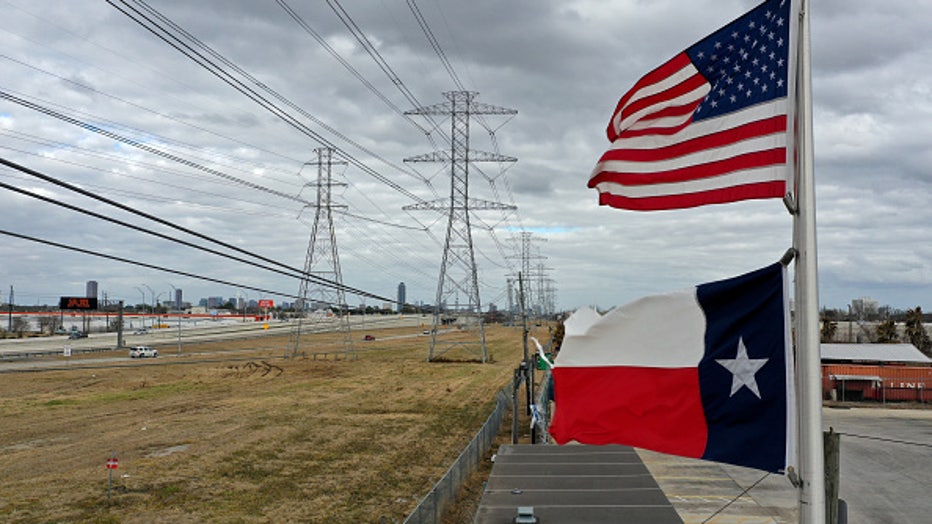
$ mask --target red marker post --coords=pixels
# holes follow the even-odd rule
[[[108,490],[107,495],[109,500],[111,495],[112,483],[112,476],[113,470],[118,469],[118,460],[115,455],[111,455],[111,458],[107,460],[106,467],[108,469],[109,477],[108,486]]]

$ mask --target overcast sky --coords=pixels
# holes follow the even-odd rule
[[[334,226],[344,284],[390,298],[405,281],[408,302],[434,302],[447,218],[437,211],[403,211],[402,206],[449,197],[449,167],[439,163],[406,163],[403,159],[445,148],[451,121],[436,116],[437,132],[425,118],[400,114],[415,107],[402,90],[424,107],[445,102],[443,93],[459,89],[404,0],[341,2],[345,12],[379,52],[380,67],[324,1],[285,2],[305,24],[302,28],[276,0],[222,1],[148,0],[152,8],[285,100],[274,100],[298,125],[289,125],[103,1],[0,0],[0,90],[23,101],[0,100],[0,156],[127,206],[294,267],[302,268],[316,211],[301,201],[315,202],[317,136],[352,158],[333,167]],[[482,103],[518,110],[515,116],[489,116],[471,122],[471,148],[518,158],[517,163],[476,163],[470,174],[470,197],[516,205],[518,212],[476,211],[472,223],[483,305],[507,306],[506,278],[519,270],[519,233],[531,232],[531,266],[553,285],[558,309],[619,305],[643,296],[737,275],[777,261],[791,244],[792,221],[780,200],[750,201],[685,210],[642,213],[599,207],[596,191],[585,187],[591,170],[608,143],[604,131],[617,99],[642,75],[758,3],[750,0],[509,0],[417,0],[420,13],[460,83]],[[897,308],[932,307],[932,146],[932,47],[928,40],[932,2],[816,0],[811,19],[820,300],[823,306],[843,308],[854,298],[870,297]],[[60,295],[83,295],[86,280],[96,280],[108,297],[134,304],[182,287],[187,302],[211,295],[291,302],[299,281],[134,231],[0,188],[1,230],[231,282],[219,284],[99,258],[4,235],[0,236],[0,298],[6,303],[12,284],[17,304],[56,303]],[[209,244],[3,166],[1,182],[201,245]],[[349,295],[349,304],[381,304],[380,300]],[[51,110],[85,127],[46,114]]]

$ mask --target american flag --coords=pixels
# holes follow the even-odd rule
[[[620,99],[606,131],[612,146],[600,159],[587,186],[598,189],[602,205],[635,210],[673,209],[759,198],[784,197],[792,159],[788,124],[790,107],[788,94],[795,79],[790,62],[791,37],[790,0],[768,0],[644,76]]]

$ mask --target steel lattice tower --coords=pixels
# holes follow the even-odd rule
[[[520,240],[519,252],[518,256],[507,257],[510,258],[520,258],[520,271],[523,275],[524,287],[524,303],[527,310],[533,311],[535,315],[540,313],[540,305],[543,299],[543,293],[540,286],[535,293],[534,286],[530,285],[535,276],[532,270],[531,261],[546,259],[546,257],[540,255],[538,250],[537,254],[532,254],[532,242],[537,241],[545,241],[548,239],[536,237],[530,232],[521,232],[519,238],[514,240]]]
[[[303,322],[310,308],[309,319],[317,332],[324,327],[320,324],[332,324],[333,319],[328,314],[315,310],[316,306],[335,307],[337,311],[337,328],[342,334],[344,355],[355,357],[355,350],[350,333],[349,319],[344,307],[346,303],[336,239],[332,216],[332,208],[347,207],[334,204],[331,197],[332,187],[345,185],[332,182],[332,166],[344,162],[334,162],[333,157],[333,150],[329,148],[315,148],[318,158],[317,162],[310,162],[305,165],[318,165],[317,181],[305,185],[317,188],[314,220],[307,248],[304,271],[295,307],[298,317],[296,324],[292,327],[291,346],[291,356],[298,355]],[[312,281],[312,277],[319,277],[336,284],[328,286]]]
[[[469,198],[469,166],[471,162],[487,161],[500,162],[515,162],[517,158],[470,150],[469,124],[472,115],[514,115],[518,111],[475,102],[478,92],[464,91],[443,92],[448,102],[407,111],[407,115],[449,115],[451,123],[450,151],[438,151],[406,159],[405,162],[449,162],[451,181],[449,200],[443,199],[404,207],[405,210],[431,210],[448,212],[448,221],[435,301],[428,362],[453,349],[462,348],[479,355],[483,364],[488,358],[482,316],[477,270],[470,221],[471,210],[513,210],[517,207],[501,203]],[[478,332],[478,342],[444,340],[441,331],[446,319],[455,320],[459,325]],[[452,298],[456,306],[452,309],[448,306]],[[460,305],[461,293],[467,301]]]

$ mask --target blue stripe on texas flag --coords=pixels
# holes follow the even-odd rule
[[[738,277],[697,286],[697,297],[706,317],[705,354],[699,365],[700,389],[708,427],[708,442],[702,458],[776,472],[783,472],[786,458],[787,409],[783,267],[779,263]],[[760,395],[760,399],[749,385],[743,384],[734,392],[735,374],[725,366],[738,357],[739,341],[743,342],[747,358],[760,364],[760,359],[768,359],[750,376]]]

